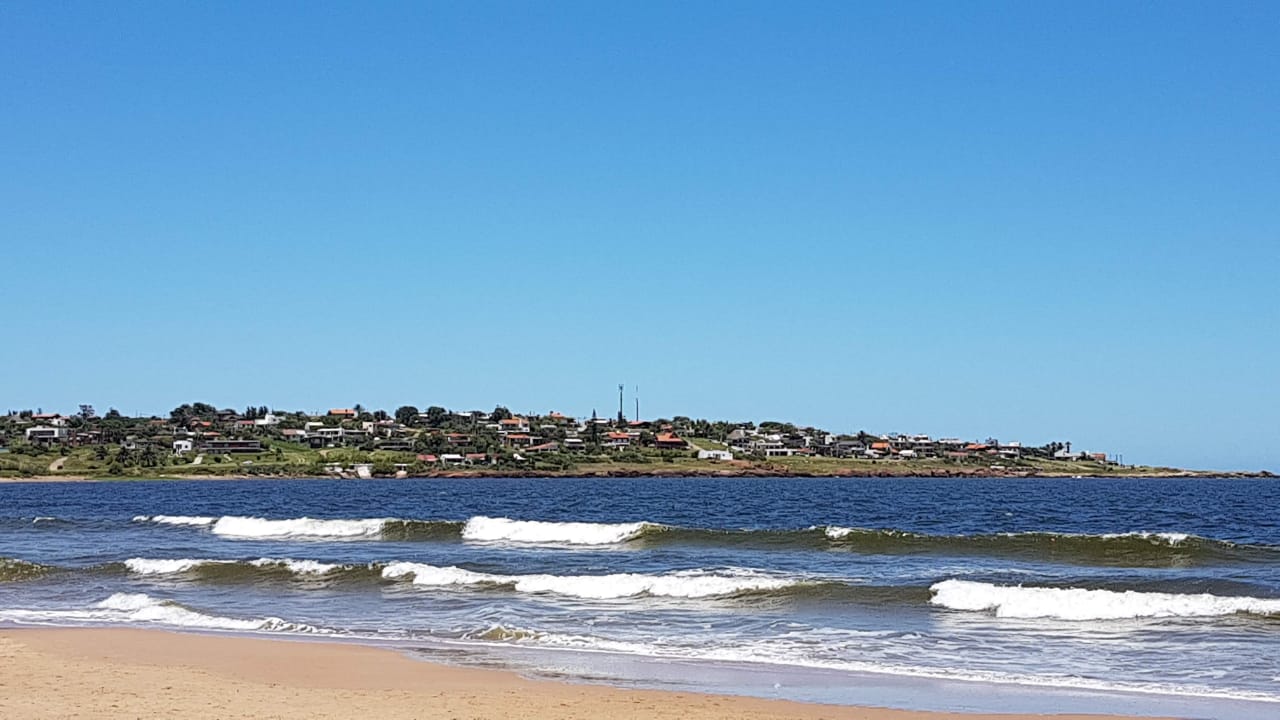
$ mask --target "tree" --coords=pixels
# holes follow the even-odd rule
[[[419,410],[416,406],[405,405],[396,409],[394,415],[396,422],[406,426],[412,426],[418,421]]]
[[[493,422],[499,422],[499,421],[512,418],[512,414],[510,410],[503,406],[496,406],[489,419]]]
[[[426,410],[427,418],[427,425],[434,428],[443,426],[448,418],[449,413],[445,408],[438,406],[431,406]]]
[[[118,420],[122,418],[121,413],[116,409],[112,406],[107,412],[104,418],[106,420]]]
[[[597,414],[595,409],[593,409],[591,420],[588,431],[589,444],[592,446],[593,451],[598,451],[600,446],[599,435],[599,427]]]
[[[88,404],[81,404],[79,407],[79,416],[86,421],[96,416],[93,406]]]

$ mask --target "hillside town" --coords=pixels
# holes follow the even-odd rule
[[[100,415],[88,404],[69,414],[31,410],[11,411],[0,417],[0,457],[50,458],[48,472],[70,471],[82,457],[84,468],[119,475],[150,468],[203,472],[217,466],[242,472],[310,472],[335,475],[419,474],[451,469],[572,471],[579,464],[639,464],[695,460],[705,464],[764,463],[781,471],[804,459],[936,466],[940,463],[1000,470],[1038,463],[1091,463],[1104,468],[1118,466],[1117,457],[1074,449],[1069,441],[1034,445],[995,439],[934,438],[923,434],[841,433],[783,422],[725,422],[679,416],[651,420],[628,418],[620,411],[615,417],[574,417],[554,411],[518,414],[500,406],[490,411],[402,406],[391,412],[356,405],[319,412],[287,412],[260,406],[235,410],[198,402],[175,407],[167,417],[127,417],[112,409]]]

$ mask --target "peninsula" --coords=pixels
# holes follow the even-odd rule
[[[22,409],[0,416],[0,478],[58,479],[137,478],[601,476],[804,476],[1163,477],[1271,476],[1267,473],[1229,473],[1122,464],[1117,456],[1074,449],[1069,441],[1032,445],[995,439],[934,438],[927,435],[841,433],[783,422],[726,422],[678,416],[650,420],[570,416],[557,412],[517,414],[500,405],[491,411],[452,411],[442,407],[399,406],[393,412],[356,406],[319,412],[281,411],[262,406],[233,410],[198,402],[175,407],[167,417],[128,417],[113,409],[101,415],[85,404],[74,415]]]

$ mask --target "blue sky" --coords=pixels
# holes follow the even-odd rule
[[[1280,49],[1280,6],[1268,3],[597,3],[21,3],[0,5],[0,234],[4,264],[0,407],[72,410],[79,403],[156,414],[188,401],[295,408],[429,406],[612,413],[618,382],[640,386],[643,415],[790,420],[838,429],[1071,442],[1077,448],[1124,454],[1126,461],[1237,469],[1280,468]]]

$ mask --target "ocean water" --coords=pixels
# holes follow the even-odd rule
[[[1084,710],[1233,718],[1280,716],[1280,482],[1261,480],[923,479],[637,479],[329,480],[0,485],[0,625],[128,625],[379,643],[450,662],[511,666],[529,673],[596,681],[835,702],[962,710]]]

